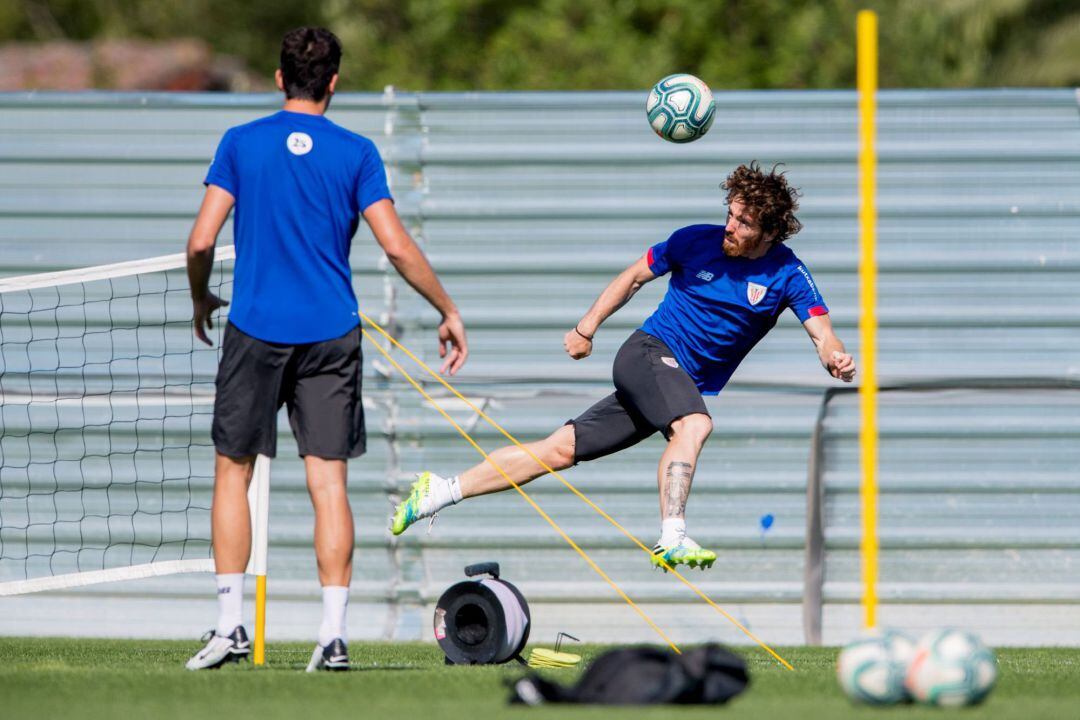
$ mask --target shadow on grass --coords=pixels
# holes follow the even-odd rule
[[[317,675],[330,675],[363,672],[394,671],[418,671],[428,669],[417,665],[391,664],[384,665],[380,664],[372,665],[363,665],[353,664],[348,671],[320,671],[310,674]],[[266,668],[266,670],[287,672],[298,671],[306,671],[307,663],[289,663],[287,664],[279,664]]]

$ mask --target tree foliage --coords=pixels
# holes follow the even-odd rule
[[[327,26],[341,37],[345,48],[342,89],[377,90],[388,84],[411,90],[602,89],[640,88],[673,71],[696,73],[716,88],[842,88],[854,85],[854,27],[856,12],[865,6],[880,13],[881,82],[884,87],[1062,86],[1080,84],[1080,8],[1074,0],[679,0],[321,0],[186,0],[182,4],[152,0],[10,0],[0,3],[0,40],[198,37],[210,43],[217,52],[238,56],[253,69],[268,75],[276,65],[280,38],[287,29],[305,24]]]

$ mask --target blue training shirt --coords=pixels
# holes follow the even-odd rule
[[[220,142],[204,183],[219,186],[235,197],[234,238],[236,254],[233,295],[229,315],[230,321],[246,334],[268,342],[300,345],[343,336],[359,323],[349,261],[351,242],[363,211],[378,200],[391,199],[382,162],[373,141],[340,127],[323,116],[284,111],[228,130]]]
[[[828,310],[808,270],[786,245],[777,243],[762,258],[752,259],[727,257],[722,250],[725,226],[702,224],[678,229],[666,240],[649,249],[647,259],[651,271],[658,276],[671,272],[668,290],[662,302],[640,329],[658,338],[668,345],[681,367],[686,370],[703,394],[716,394],[723,388],[745,356],[775,325],[780,314],[789,306],[803,323],[810,317],[827,314]]]

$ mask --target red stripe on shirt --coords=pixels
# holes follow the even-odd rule
[[[647,254],[647,263],[650,267],[654,264],[653,247],[649,247]]]
[[[824,315],[828,314],[828,309],[823,306],[814,306],[809,309],[809,313],[810,317],[815,317]]]

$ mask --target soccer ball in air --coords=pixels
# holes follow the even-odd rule
[[[650,91],[646,106],[648,121],[657,135],[666,140],[677,143],[688,143],[701,137],[710,129],[715,116],[716,106],[711,91],[702,80],[690,74],[674,74],[661,79]]]
[[[988,648],[973,634],[955,629],[945,629],[929,633],[920,640],[915,650],[915,654],[907,674],[906,687],[913,698],[924,703],[942,706],[957,706],[977,704],[986,697],[994,686],[997,676],[997,666],[993,652]]]
[[[875,631],[845,646],[839,656],[837,668],[838,679],[844,692],[854,701],[868,704],[879,705],[900,703],[910,699],[905,688],[905,677],[910,663],[914,656],[915,644],[912,638],[898,631],[888,629]]]

